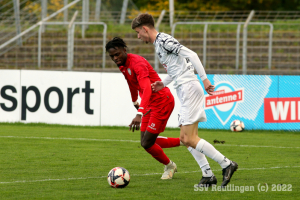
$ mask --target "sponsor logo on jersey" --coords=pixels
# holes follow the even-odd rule
[[[148,126],[150,128],[154,130],[155,130],[157,129],[153,127],[155,127],[155,123],[152,123],[152,124]]]
[[[294,97],[288,98],[290,97],[286,97],[282,98],[264,98],[264,119],[265,123],[283,123],[300,122],[300,97]]]
[[[233,85],[228,82],[218,82],[215,86],[215,92],[213,92],[213,95],[206,95],[205,98],[205,109],[213,109],[214,112],[222,124],[225,125],[233,114],[239,103],[242,103],[244,100],[244,88],[236,89]]]

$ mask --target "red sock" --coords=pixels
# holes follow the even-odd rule
[[[154,144],[154,145],[147,149],[145,149],[148,153],[152,155],[153,159],[154,158],[161,163],[165,165],[169,164],[170,160],[166,155],[160,146],[156,144]]]
[[[180,138],[173,138],[158,136],[155,142],[158,145],[162,148],[170,148],[180,146]]]

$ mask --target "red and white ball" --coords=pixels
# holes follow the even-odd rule
[[[114,167],[108,174],[108,175],[107,179],[110,186],[114,188],[122,188],[126,187],[129,183],[130,181],[130,177],[129,173],[125,168],[119,167]]]
[[[230,127],[231,131],[240,132],[244,130],[245,128],[245,126],[243,122],[239,120],[235,120],[231,123]]]

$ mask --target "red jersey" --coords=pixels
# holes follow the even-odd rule
[[[152,102],[160,98],[164,97],[169,90],[168,88],[164,88],[157,92],[152,92],[151,84],[157,81],[161,81],[159,76],[146,59],[138,55],[134,54],[127,54],[127,58],[125,66],[120,66],[119,68],[122,73],[127,81],[131,93],[132,101],[135,102],[138,98],[138,93],[141,98],[141,102],[139,107],[138,112],[145,114],[147,106]]]

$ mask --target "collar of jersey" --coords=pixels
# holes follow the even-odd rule
[[[129,52],[127,55],[127,58],[124,66],[120,66],[119,68],[122,72],[122,70],[128,68],[130,64],[130,59],[131,55]]]
[[[157,35],[155,40],[153,44],[155,44],[158,37],[159,37],[160,33],[160,31]]]

